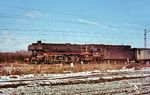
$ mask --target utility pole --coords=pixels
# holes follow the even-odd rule
[[[145,49],[147,45],[146,46],[146,42],[147,44],[146,39],[147,41],[146,36],[146,32],[147,32],[145,28],[144,30],[144,45]]]
[[[150,30],[144,29],[144,47],[147,48],[147,33],[150,32]]]

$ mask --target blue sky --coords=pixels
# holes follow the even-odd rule
[[[130,45],[133,47],[144,47],[144,29],[150,29],[150,24],[149,26],[150,18],[150,11],[149,13],[150,5],[149,7],[150,1],[148,0],[1,0],[0,3],[0,51],[10,51],[23,50],[27,50],[27,46],[33,42],[36,42],[37,40],[41,40],[45,42],[54,43],[64,43],[95,44],[107,44]],[[147,43],[147,47],[150,47],[150,32],[147,36],[148,41]]]

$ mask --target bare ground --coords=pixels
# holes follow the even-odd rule
[[[149,95],[150,93],[150,69],[149,67],[140,68],[142,69],[140,70],[135,70],[135,68],[127,69],[114,70],[98,71],[100,70],[81,72],[74,73],[56,74],[39,74],[33,75],[35,74],[25,75],[19,75],[1,76],[0,81],[1,82],[0,87],[1,88],[0,93],[6,95],[56,95],[88,95],[86,94],[93,95],[93,94],[100,95],[110,95],[108,94],[115,95],[121,95],[119,94],[126,95],[128,94],[131,95],[135,94],[140,95]]]
[[[136,69],[141,69],[143,67],[150,67],[150,65],[135,63],[129,64],[131,63],[127,64],[120,63],[116,64],[107,63],[99,64],[75,64],[72,66],[69,64],[41,64],[43,65],[39,64],[33,64],[17,63],[3,63],[5,64],[0,64],[0,75],[18,75],[35,74],[49,74],[53,73],[54,74],[68,72],[77,72],[88,71],[99,70],[103,71],[108,70],[116,70],[124,68],[132,68],[134,67]]]
[[[80,65],[82,64],[76,64],[72,67],[68,64],[53,64],[49,65],[45,64],[44,65],[40,65],[20,64],[17,63],[13,64],[1,64],[0,70],[2,71],[0,78],[0,95],[54,95],[94,95],[92,94],[101,95],[127,95],[127,94],[131,95],[135,94],[140,95],[149,95],[150,93],[150,68],[148,64],[134,64],[136,63],[128,64],[86,64]]]

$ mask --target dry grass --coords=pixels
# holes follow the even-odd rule
[[[27,64],[21,63],[23,64],[15,63],[6,63],[4,64],[0,64],[0,75],[16,75],[33,74],[45,74],[56,73],[73,72],[87,71],[96,70],[103,70],[101,71],[108,70],[120,69],[124,67],[130,68],[137,67],[141,67],[146,65],[136,64],[138,63],[126,64],[110,64],[106,63],[100,64],[74,64],[74,65],[72,68],[70,64],[41,64],[43,65],[37,64],[39,65],[31,64]]]

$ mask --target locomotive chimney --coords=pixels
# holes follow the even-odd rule
[[[43,43],[41,41],[37,41],[38,45],[39,44]]]

